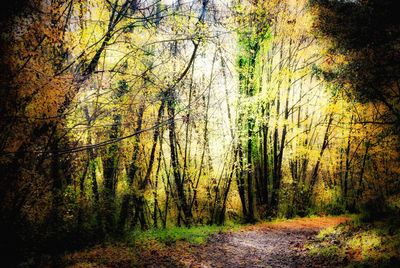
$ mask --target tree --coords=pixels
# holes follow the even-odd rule
[[[319,36],[327,40],[329,48],[327,65],[322,66],[322,73],[325,79],[336,83],[351,96],[362,102],[370,102],[382,104],[386,107],[386,112],[379,121],[390,124],[397,129],[400,116],[399,109],[400,98],[399,91],[399,74],[400,62],[398,46],[400,23],[396,10],[397,2],[393,0],[366,0],[364,1],[312,1],[316,14],[315,28]]]

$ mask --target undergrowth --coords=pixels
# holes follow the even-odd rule
[[[125,239],[126,240],[116,244],[111,243],[108,245],[99,245],[95,247],[64,255],[62,262],[63,266],[72,267],[135,267],[140,266],[141,258],[152,259],[162,258],[163,254],[185,254],[182,250],[178,253],[179,248],[188,246],[188,243],[197,245],[205,242],[210,235],[236,229],[241,226],[229,223],[223,226],[218,226],[214,225],[208,226],[195,226],[190,228],[184,227],[172,227],[165,229],[150,229],[145,231],[139,230],[132,231]],[[174,252],[169,252],[172,248]]]
[[[328,228],[323,230],[317,235],[316,240],[306,246],[310,257],[318,259],[326,262],[330,262],[334,260],[345,264],[349,267],[400,267],[400,226],[398,220],[392,218],[366,223],[362,217],[357,216],[353,216],[353,221],[345,223],[333,228]]]
[[[129,244],[145,244],[150,241],[154,241],[162,243],[168,245],[175,243],[177,241],[184,241],[188,242],[192,244],[200,244],[205,242],[210,235],[223,232],[225,231],[237,229],[241,225],[232,224],[228,224],[223,226],[212,225],[200,226],[196,226],[188,228],[186,227],[173,227],[165,229],[152,229],[145,231],[137,230],[132,232],[129,236]]]

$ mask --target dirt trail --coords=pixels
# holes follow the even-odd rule
[[[321,218],[299,219],[278,223],[269,223],[259,224],[242,228],[238,231],[218,234],[211,236],[206,244],[198,246],[186,244],[175,245],[174,249],[166,250],[166,252],[153,251],[152,256],[147,263],[141,263],[145,267],[227,267],[231,268],[242,267],[337,267],[339,264],[333,261],[328,264],[308,256],[304,245],[313,240],[315,236],[321,229],[340,224],[348,219],[344,217],[325,217]]]

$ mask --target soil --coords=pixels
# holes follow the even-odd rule
[[[169,246],[161,250],[152,250],[141,254],[141,262],[137,266],[146,267],[225,267],[229,268],[244,267],[339,267],[343,265],[331,259],[328,263],[322,259],[312,258],[307,254],[307,250],[304,246],[315,239],[315,235],[322,229],[340,224],[348,219],[344,217],[324,217],[320,218],[312,218],[302,219],[273,223],[265,223],[244,227],[237,231],[212,235],[204,245],[192,245],[184,242]]]

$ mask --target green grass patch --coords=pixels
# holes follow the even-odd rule
[[[138,230],[131,233],[130,236],[130,241],[134,243],[145,243],[151,241],[155,241],[160,242],[167,245],[174,243],[177,241],[185,241],[194,244],[200,244],[205,242],[210,235],[222,232],[239,228],[239,225],[229,225],[223,226],[212,225],[208,226],[196,226],[188,228],[186,227],[173,227],[165,229],[152,229],[145,231]]]
[[[318,247],[313,247],[309,248],[309,255],[314,257],[317,256],[327,260],[336,259],[343,259],[344,256],[343,253],[338,246],[334,245],[330,245],[326,246]]]
[[[350,250],[355,251],[360,250],[362,255],[362,258],[365,259],[373,258],[378,252],[376,251],[383,247],[382,246],[382,241],[385,237],[378,234],[377,230],[366,230],[368,231],[363,231],[358,234],[357,234],[352,237],[347,242],[347,246],[348,246]]]
[[[330,236],[334,235],[336,232],[336,228],[334,227],[328,227],[328,228],[321,230],[317,236],[317,239],[322,240],[327,237]]]
[[[361,217],[353,216],[353,221],[343,224],[333,228],[328,228],[321,231],[317,236],[317,240],[307,245],[306,247],[310,256],[316,256],[328,259],[339,259],[348,261],[349,267],[400,267],[400,229],[398,225],[393,225],[390,220],[381,221],[377,221],[366,223],[361,220]]]

